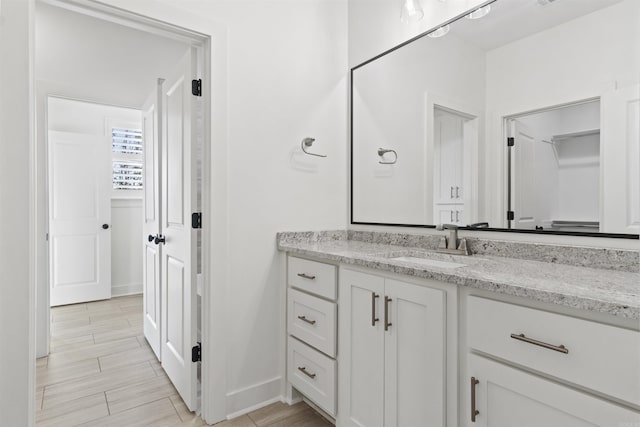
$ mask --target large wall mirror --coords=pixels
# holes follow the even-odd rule
[[[484,3],[472,16],[464,16],[351,69],[352,158],[351,171],[351,223],[429,227],[440,223],[518,231],[637,238],[640,230],[640,0],[499,0]]]

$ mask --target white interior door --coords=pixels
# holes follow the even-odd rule
[[[111,261],[110,202],[109,153],[110,145],[107,137],[94,135],[49,131],[48,138],[49,216],[50,284],[50,305],[55,306],[111,298]]]
[[[515,139],[515,144],[512,150],[512,173],[510,178],[512,183],[512,209],[514,212],[514,222],[511,228],[524,229],[534,229],[537,223],[536,206],[536,187],[535,172],[534,168],[535,162],[535,138],[530,130],[524,125],[516,120],[512,120],[512,134]]]
[[[640,230],[640,85],[634,85],[609,92],[602,97],[601,158],[602,195],[601,200],[601,232],[638,234]]]
[[[162,282],[161,339],[162,366],[186,404],[192,411],[197,409],[197,364],[191,361],[191,350],[197,340],[196,248],[197,234],[191,227],[191,213],[195,211],[197,200],[196,165],[196,113],[200,107],[198,103],[201,98],[191,95],[191,82],[196,74],[196,54],[194,49],[190,49],[178,65],[174,74],[164,82],[162,103],[163,113],[162,158],[162,204],[161,231],[165,241],[161,250]]]
[[[142,110],[143,141],[144,145],[144,199],[143,238],[144,242],[143,257],[143,320],[144,336],[160,361],[161,359],[161,329],[160,325],[161,313],[161,260],[160,255],[162,248],[160,244],[155,242],[155,237],[160,235],[161,211],[160,172],[159,174],[161,156],[160,147],[160,142],[162,127],[161,122],[162,118],[161,105],[163,80],[159,79],[157,87],[149,97]]]

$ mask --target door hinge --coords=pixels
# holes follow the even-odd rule
[[[198,212],[194,213],[192,213],[192,228],[195,229],[201,229],[202,227],[202,213]]]
[[[507,140],[507,146],[509,147],[513,147],[515,144],[515,138],[513,137],[508,137]]]
[[[202,80],[200,79],[196,79],[198,80],[192,80],[192,95],[197,96],[202,96]]]
[[[197,345],[192,347],[192,354],[191,359],[193,363],[200,362],[201,360],[201,343],[199,342],[198,341]]]
[[[514,211],[507,211],[507,220],[512,221],[516,218],[515,217]]]

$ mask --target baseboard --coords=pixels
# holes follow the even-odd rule
[[[275,378],[235,391],[228,393],[226,398],[227,418],[232,419],[268,405],[279,401],[283,401],[280,395],[281,377],[275,377]]]
[[[143,288],[142,283],[135,283],[137,284],[116,285],[112,285],[111,291],[112,297],[125,296],[127,295],[140,294],[143,292]]]

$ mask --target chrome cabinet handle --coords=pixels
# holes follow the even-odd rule
[[[450,210],[450,222],[452,222],[453,224],[454,220],[454,211],[452,210]]]
[[[513,339],[535,345],[551,350],[563,353],[564,354],[569,354],[569,349],[562,345],[557,346],[553,345],[537,340],[527,337],[523,334],[512,334],[509,336]]]
[[[456,222],[459,222],[459,213],[461,212],[457,211],[456,212]]]
[[[454,197],[454,188],[452,185],[450,188],[450,198],[453,199]]]
[[[388,321],[389,317],[389,305],[392,300],[392,299],[386,296],[385,297],[385,310],[384,315],[385,331],[388,331],[389,327],[392,326],[392,323]]]
[[[460,198],[459,193],[459,189],[461,188],[457,186],[455,187],[456,191],[455,189],[456,194],[456,198]]]
[[[316,375],[315,373],[310,373],[306,371],[306,367],[298,367],[297,369],[307,376],[313,379],[317,376]]]
[[[397,163],[398,157],[397,153],[395,150],[382,148],[378,148],[378,155],[382,160],[379,161],[379,164],[385,164],[392,165]],[[388,153],[392,153],[394,156],[394,160],[390,161],[384,161],[384,157],[383,156]]]
[[[376,303],[376,299],[380,296],[374,293],[376,292],[372,292],[371,297],[371,325],[375,327],[375,323],[380,319],[376,317],[375,313]]]
[[[297,318],[311,325],[314,325],[318,322],[314,320],[310,320],[305,317],[307,316],[297,316]]]
[[[476,388],[475,386],[480,382],[475,377],[471,377],[471,384],[470,382],[471,388],[471,422],[476,422],[476,416],[480,414],[479,410],[476,409]]]
[[[311,280],[315,280],[316,276],[311,276],[304,273],[298,273],[297,276],[298,276],[305,279]]]

